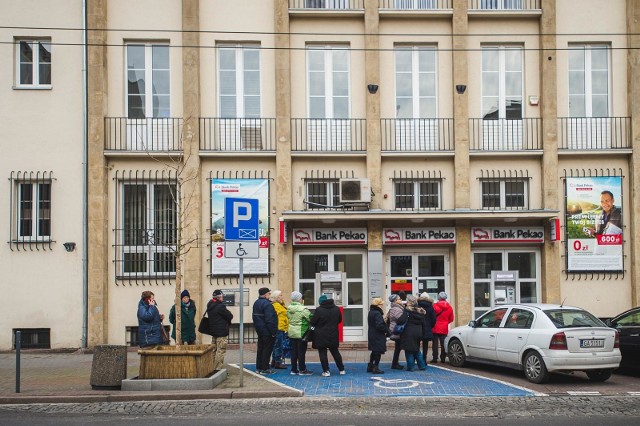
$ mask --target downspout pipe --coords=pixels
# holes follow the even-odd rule
[[[82,0],[82,16],[83,22],[82,26],[83,42],[83,67],[82,71],[83,79],[83,148],[82,171],[82,218],[83,222],[82,227],[82,313],[82,338],[81,345],[82,349],[87,349],[88,333],[88,195],[87,191],[88,185],[88,93],[88,78],[87,74],[88,68],[88,38],[87,25],[88,21],[87,10],[87,0]]]

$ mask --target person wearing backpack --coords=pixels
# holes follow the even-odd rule
[[[401,349],[405,351],[406,363],[407,361],[406,371],[413,371],[415,362],[417,362],[419,370],[426,370],[426,365],[420,351],[420,344],[424,335],[425,317],[426,311],[418,306],[417,298],[412,295],[408,295],[406,305],[407,319],[404,329],[400,335],[400,341]]]
[[[390,339],[394,341],[395,344],[391,367],[392,369],[401,370],[404,368],[399,362],[399,358],[401,350],[400,341],[400,334],[394,334],[397,324],[402,322],[401,318],[404,316],[404,306],[402,300],[398,294],[393,294],[389,296],[390,308],[387,314],[387,321],[389,325],[389,331]]]

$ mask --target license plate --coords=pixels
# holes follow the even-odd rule
[[[604,347],[604,339],[581,339],[580,342],[580,347],[583,348],[600,348]]]

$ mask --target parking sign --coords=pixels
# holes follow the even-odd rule
[[[237,198],[225,198],[225,240],[230,241],[257,241],[259,236],[259,199]]]

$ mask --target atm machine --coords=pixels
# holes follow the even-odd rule
[[[491,287],[493,296],[491,302],[492,302],[491,307],[495,306],[518,303],[520,298],[517,291],[518,275],[518,271],[492,271],[492,276]]]
[[[316,274],[316,288],[318,288],[321,296],[323,294],[332,299],[337,306],[343,306],[343,301],[344,289],[346,286],[346,273],[338,271],[323,271]]]

